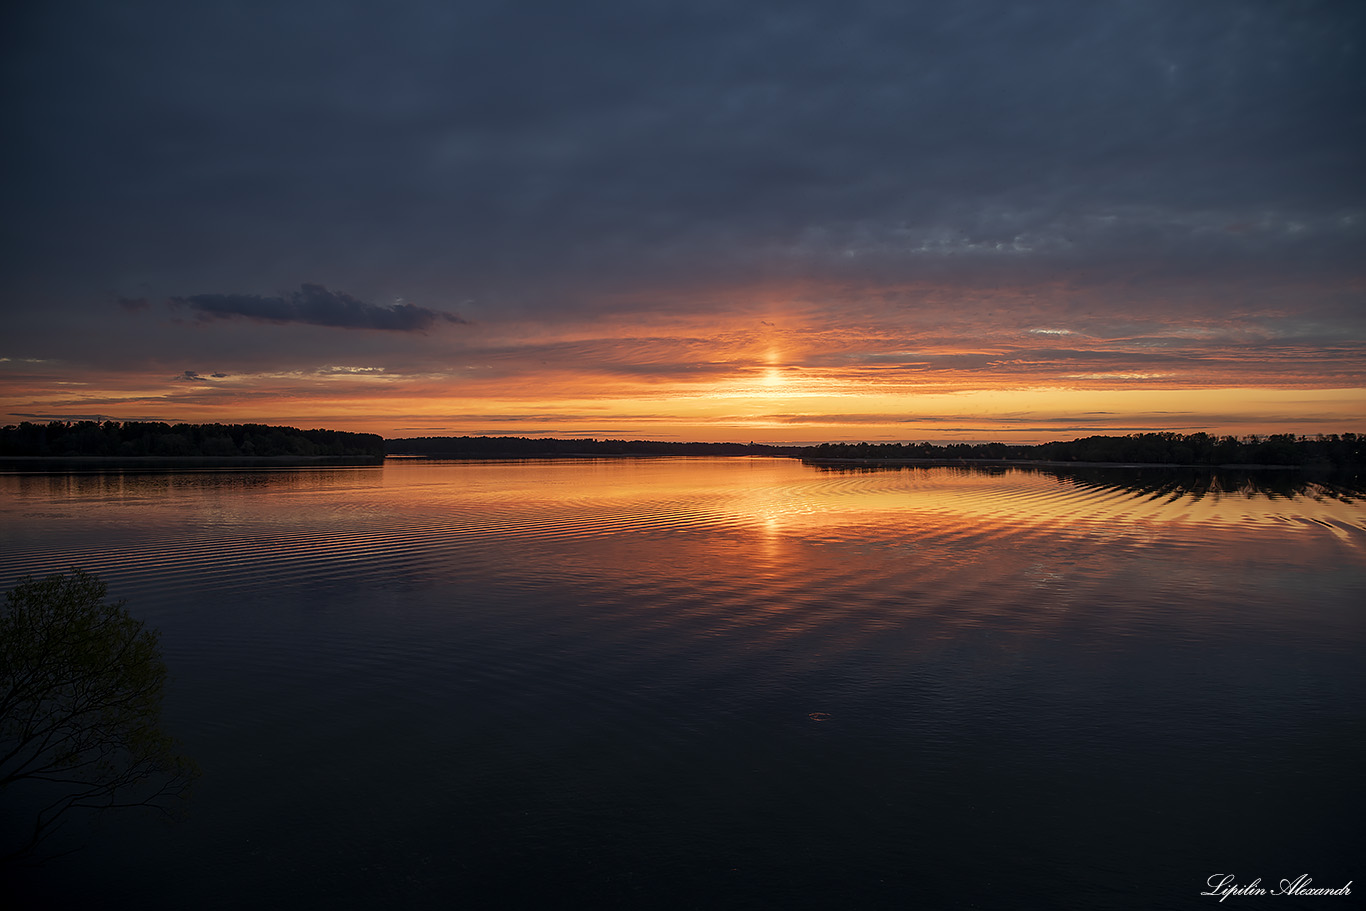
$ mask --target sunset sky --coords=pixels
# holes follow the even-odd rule
[[[789,442],[832,440],[1043,440],[1153,430],[1230,433],[1366,431],[1366,5],[1358,2],[733,2],[137,2],[9,3],[1,18],[5,98],[0,347],[0,423],[85,419],[260,422],[406,435],[483,434]]]

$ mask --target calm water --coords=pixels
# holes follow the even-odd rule
[[[1362,880],[1351,899],[1232,898],[1222,906],[1349,907],[1366,893],[1366,661],[1366,504],[1327,488],[1211,489],[1205,476],[960,469],[824,470],[785,460],[663,459],[501,463],[394,462],[371,469],[0,476],[0,583],[77,566],[100,575],[135,614],[159,629],[172,677],[164,721],[204,769],[188,820],[171,828],[129,813],[80,834],[85,848],[9,885],[58,907],[774,907],[1182,908],[1218,905],[1198,895],[1216,872],[1272,883],[1307,872],[1318,886]]]

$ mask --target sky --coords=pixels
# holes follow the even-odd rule
[[[0,423],[81,419],[272,423],[415,436],[473,434],[717,441],[986,440],[1025,442],[1150,431],[1307,434],[1366,431],[1366,3],[1281,0],[1033,0],[1029,2],[451,2],[35,2],[0,12],[4,103],[0,231]]]

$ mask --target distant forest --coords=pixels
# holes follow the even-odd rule
[[[431,437],[387,440],[388,453],[453,458],[529,458],[555,456],[650,455],[768,455],[808,459],[909,460],[999,460],[1197,465],[1273,465],[1338,470],[1366,465],[1366,435],[1348,434],[1307,437],[1288,434],[1238,437],[1205,434],[1148,433],[1123,436],[1093,436],[1078,440],[1030,445],[949,443],[827,443],[814,446],[781,446],[758,444],[566,439],[531,439],[515,437]]]
[[[379,435],[327,430],[308,430],[259,424],[170,424],[158,422],[77,422],[25,423],[0,427],[0,456],[59,457],[192,457],[232,458],[255,457],[337,458],[383,460],[384,440]]]
[[[1366,435],[1350,433],[1308,437],[1289,434],[1237,437],[1205,434],[1145,433],[1122,436],[1100,436],[1034,445],[947,443],[826,443],[810,447],[759,444],[497,437],[429,437],[383,440],[379,435],[254,424],[170,424],[158,422],[55,422],[46,424],[24,423],[0,427],[0,456],[57,457],[201,457],[224,458],[265,457],[382,459],[385,454],[474,459],[604,456],[773,456],[820,460],[921,461],[995,460],[1212,466],[1244,465],[1289,466],[1328,471],[1359,470],[1366,465]]]
[[[423,437],[385,440],[388,454],[454,458],[534,458],[552,456],[672,455],[717,456],[757,455],[799,457],[805,452],[804,447],[732,443],[674,442],[579,439],[532,439],[517,437]]]
[[[1162,432],[1114,436],[1094,436],[1067,442],[1051,442],[1037,445],[983,444],[911,444],[827,443],[802,450],[804,459],[933,460],[958,459],[1160,464],[1206,466],[1241,465],[1293,466],[1336,471],[1366,465],[1366,436],[1350,433],[1308,437],[1289,434],[1237,437],[1198,433],[1186,435]]]

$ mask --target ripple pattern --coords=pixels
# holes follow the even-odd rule
[[[666,575],[671,562],[694,574],[696,550],[717,562],[704,573],[733,588],[728,569],[743,568],[746,588],[763,579],[765,603],[801,601],[797,586],[829,594],[853,585],[894,592],[906,574],[944,603],[981,602],[984,589],[999,591],[1012,578],[1045,590],[1097,570],[1091,558],[1145,549],[1228,550],[1231,543],[1253,549],[1312,543],[1360,552],[1366,533],[1361,506],[1330,499],[1275,500],[1227,496],[1214,500],[1105,488],[1036,473],[985,475],[945,468],[907,472],[818,473],[784,461],[660,462],[578,463],[398,465],[374,471],[208,473],[169,480],[159,477],[0,477],[5,500],[0,579],[57,571],[73,565],[96,569],[114,584],[135,580],[164,592],[363,580],[368,576],[443,574],[460,562],[497,563],[502,555],[568,549],[584,559],[554,565],[555,578],[586,580],[613,569],[586,552],[629,549],[631,541],[675,541],[677,558],[652,556],[651,570],[628,587],[663,594],[681,582]],[[816,585],[795,561],[819,561],[823,552],[837,553],[848,569],[824,568]]]
[[[1202,816],[1172,828],[1186,805],[1180,783],[1209,772],[1212,755],[1259,774],[1306,767],[1331,780],[1323,755],[1246,750],[1268,719],[1290,731],[1307,719],[1350,720],[1366,694],[1358,654],[1366,644],[1363,506],[1344,498],[1134,489],[1040,471],[821,471],[788,460],[663,460],[399,464],[373,469],[99,476],[0,476],[0,583],[77,566],[97,573],[160,631],[174,680],[167,721],[208,772],[189,830],[106,841],[89,882],[92,896],[155,862],[164,906],[203,906],[206,895],[246,905],[242,883],[270,882],[271,894],[315,900],[322,882],[343,903],[377,886],[359,868],[389,865],[378,881],[411,906],[445,906],[451,894],[525,898],[527,871],[605,894],[584,869],[650,869],[686,893],[713,875],[722,890],[737,865],[770,871],[761,894],[766,902],[818,859],[837,861],[842,883],[922,878],[978,853],[984,837],[978,804],[997,808],[987,828],[1004,855],[1054,870],[1061,851],[1079,883],[1107,877],[1121,851],[1098,853],[1089,836],[1049,846],[1035,838],[1039,814],[1071,812],[1068,832],[1096,831],[1083,806],[1135,823],[1145,847],[1206,824]],[[1160,836],[1141,827],[1145,807],[1076,782],[1179,768]],[[795,861],[754,848],[796,839]],[[1301,817],[1297,802],[1276,831],[1290,831]]]

